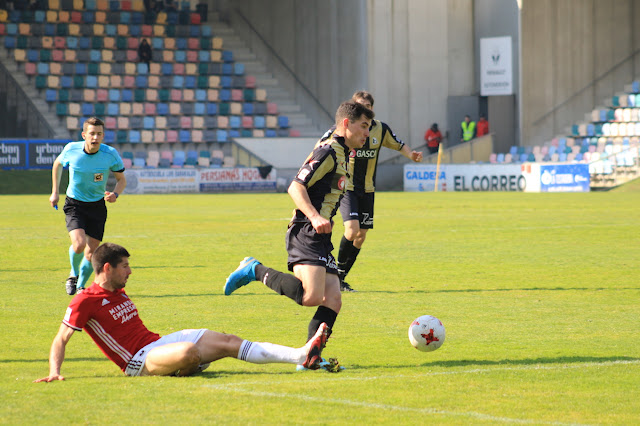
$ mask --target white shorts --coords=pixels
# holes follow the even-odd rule
[[[146,361],[146,358],[152,349],[169,344],[181,342],[186,342],[197,343],[207,329],[185,329],[162,337],[158,340],[147,345],[138,351],[129,362],[125,370],[125,374],[129,376],[139,376],[141,373]]]

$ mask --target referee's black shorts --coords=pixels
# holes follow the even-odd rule
[[[293,272],[293,266],[297,264],[304,264],[322,266],[326,268],[327,273],[338,274],[337,264],[331,252],[334,249],[331,241],[331,233],[327,234],[318,234],[309,221],[304,222],[293,222],[289,228],[286,235],[286,247],[288,254],[288,269]]]
[[[85,202],[74,199],[67,196],[63,209],[66,216],[66,227],[69,232],[75,229],[84,229],[87,235],[99,241],[102,241],[107,217],[107,210],[104,198],[94,202]]]

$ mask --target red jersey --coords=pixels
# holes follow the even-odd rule
[[[424,138],[427,143],[428,148],[429,147],[434,147],[432,148],[438,147],[442,139],[442,136],[440,131],[439,130],[434,132],[430,127],[425,133],[425,134]]]
[[[122,289],[112,292],[104,289],[93,282],[91,286],[73,298],[66,312],[63,323],[77,331],[85,330],[106,356],[124,371],[128,362],[143,347],[159,339],[159,335],[148,330],[139,317],[137,308]]]
[[[479,137],[485,135],[489,133],[489,124],[487,120],[485,119],[481,119],[477,122],[476,129],[476,136]]]

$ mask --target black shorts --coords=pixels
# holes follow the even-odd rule
[[[337,264],[331,252],[334,249],[331,241],[331,233],[327,234],[318,234],[313,227],[310,222],[293,222],[289,228],[286,235],[286,247],[288,254],[288,269],[293,272],[293,266],[297,264],[304,264],[322,266],[326,268],[327,273],[338,274]]]
[[[340,202],[340,212],[344,222],[352,220],[358,220],[361,229],[373,229],[374,209],[374,199],[375,193],[372,192],[359,194],[353,191],[347,191]]]
[[[66,216],[66,227],[69,232],[75,229],[84,229],[87,235],[99,241],[102,241],[107,217],[107,210],[104,198],[95,202],[84,202],[68,197],[67,196],[63,209]]]

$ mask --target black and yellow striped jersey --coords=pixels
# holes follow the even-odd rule
[[[359,193],[369,193],[375,191],[375,182],[379,152],[382,146],[399,151],[403,148],[404,144],[393,132],[387,124],[374,119],[370,131],[370,135],[363,147],[355,150],[350,156],[350,167],[352,178],[347,186],[347,190]],[[335,127],[331,127],[322,137],[316,146],[318,146],[334,134]]]
[[[318,143],[310,155],[309,155],[293,180],[305,186],[311,202],[322,217],[331,221],[338,208],[340,200],[346,190],[347,183],[350,179],[349,170],[349,149],[346,145],[343,137],[334,136]],[[294,213],[293,221],[307,220],[305,215],[297,209]]]

